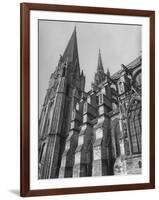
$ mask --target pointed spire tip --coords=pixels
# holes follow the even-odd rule
[[[75,26],[72,34],[67,45],[65,50],[63,54],[63,60],[68,60],[68,62],[71,62],[76,65],[76,64],[79,65],[78,50],[77,43],[76,30],[76,26]]]

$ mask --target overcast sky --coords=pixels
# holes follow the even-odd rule
[[[46,21],[40,20],[39,23],[39,110],[40,112],[43,103],[47,87],[48,89],[48,82],[51,74],[55,69],[58,63],[59,58],[60,54],[62,55],[64,51],[76,25],[77,35],[78,51],[79,55],[80,67],[84,72],[86,76],[86,91],[90,90],[91,86],[91,83],[94,79],[94,73],[96,72],[97,66],[98,52],[100,47],[102,58],[105,73],[109,67],[111,75],[121,68],[120,64],[127,64],[129,63],[141,54],[141,31],[142,27],[138,25],[107,24],[87,23],[72,22],[50,21]]]

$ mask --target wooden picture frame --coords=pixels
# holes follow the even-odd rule
[[[88,7],[79,6],[63,5],[40,4],[30,3],[21,3],[20,7],[21,17],[20,15],[21,23],[21,33],[21,63],[20,61],[21,69],[21,77],[20,81],[21,87],[21,123],[20,156],[20,170],[21,168],[20,177],[20,195],[24,197],[34,196],[51,195],[73,194],[80,193],[93,193],[98,192],[117,191],[132,190],[147,189],[151,189],[155,187],[155,11],[139,10],[120,9],[112,8]],[[94,14],[98,15],[123,16],[145,17],[149,19],[149,65],[149,79],[150,77],[149,86],[150,90],[149,99],[149,144],[149,181],[144,183],[140,182],[125,184],[103,185],[85,186],[67,187],[43,189],[32,189],[30,186],[31,177],[30,176],[30,138],[30,108],[31,104],[30,97],[30,89],[31,85],[30,80],[30,70],[31,72],[30,63],[30,41],[30,15],[31,11],[36,11],[61,12],[64,16],[66,12],[67,13]]]

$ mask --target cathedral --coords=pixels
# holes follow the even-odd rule
[[[142,109],[141,98],[141,66],[142,60],[141,56],[131,61],[126,65],[119,63],[121,66],[119,71],[111,75],[108,69],[105,73],[103,65],[101,51],[99,50],[97,65],[97,69],[89,91],[85,92],[85,84],[86,78],[83,71],[81,71],[79,58],[76,31],[76,27],[72,34],[64,52],[60,57],[59,61],[55,70],[50,76],[48,88],[45,97],[39,120],[38,137],[38,179],[81,177],[140,174],[142,173],[142,150],[141,131],[142,124],[141,113]]]

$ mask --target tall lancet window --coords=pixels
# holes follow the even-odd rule
[[[134,100],[129,108],[128,115],[128,123],[130,139],[132,153],[134,154],[141,153],[141,148],[142,150],[141,143],[141,130],[142,132],[141,127],[141,101],[137,100]]]
[[[99,97],[99,105],[103,104],[103,94],[100,94]]]
[[[86,113],[87,111],[87,102],[84,103],[83,113]]]
[[[39,162],[43,162],[43,157],[45,153],[46,143],[43,143],[41,149],[40,149]]]
[[[115,138],[116,152],[116,153],[117,158],[120,154],[120,145],[119,141],[120,135],[120,131],[119,122],[118,122],[115,127]]]

